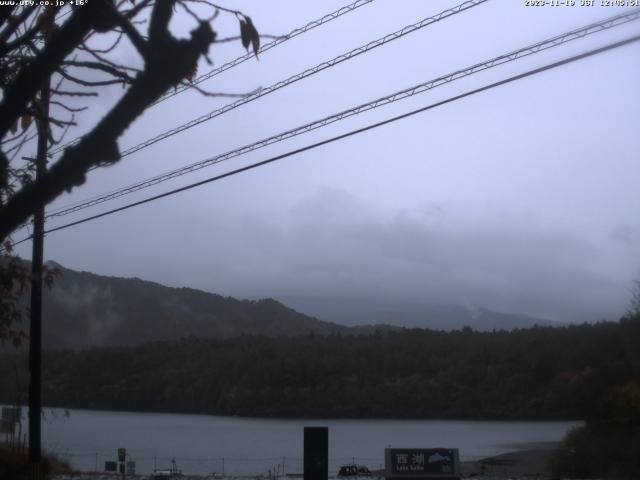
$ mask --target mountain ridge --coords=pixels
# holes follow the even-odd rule
[[[347,327],[321,321],[293,310],[273,299],[241,300],[187,287],[171,287],[138,278],[126,278],[99,275],[85,271],[79,272],[58,266],[61,273],[55,280],[51,289],[45,289],[43,297],[43,327],[45,348],[82,348],[96,346],[129,346],[151,341],[176,339],[185,337],[230,338],[244,333],[271,336],[293,336],[314,333],[322,335],[347,331]]]
[[[242,300],[189,287],[171,287],[136,277],[125,278],[69,269],[55,262],[48,261],[47,265],[60,271],[50,289],[43,289],[43,344],[45,349],[79,349],[95,347],[131,346],[149,342],[192,337],[226,339],[246,334],[263,335],[272,337],[285,336],[345,334],[368,335],[378,332],[401,330],[405,328],[423,328],[437,330],[456,330],[467,326],[480,331],[525,328],[536,325],[547,326],[555,323],[533,317],[495,312],[483,308],[471,309],[449,306],[436,308],[408,306],[409,313],[403,312],[401,303],[368,302],[364,306],[375,314],[368,314],[366,309],[361,311],[359,324],[344,325],[334,319],[342,320],[350,313],[343,302],[324,299],[322,315],[310,308],[303,314],[300,305],[269,298],[254,300]],[[24,297],[24,304],[28,306],[28,298]]]
[[[425,328],[437,330],[450,330],[459,329],[469,326],[475,330],[484,331],[532,327],[533,325],[558,327],[567,325],[567,323],[525,314],[500,312],[487,308],[465,304],[424,303],[405,301],[383,301],[352,299],[329,299],[318,297],[283,296],[284,303],[299,311],[303,311],[322,320],[330,319],[339,324],[350,326],[366,324],[374,324],[410,328]]]

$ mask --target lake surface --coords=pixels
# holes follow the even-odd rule
[[[445,420],[359,420],[257,419],[200,415],[70,410],[68,417],[63,409],[46,409],[46,417],[43,421],[43,445],[45,449],[67,457],[75,468],[86,470],[104,470],[104,461],[115,460],[117,447],[126,448],[131,460],[135,460],[137,473],[149,473],[155,468],[169,468],[173,457],[182,471],[189,474],[208,474],[222,471],[228,476],[268,474],[269,470],[278,474],[285,473],[301,473],[303,456],[303,426],[329,426],[329,473],[335,475],[340,465],[354,461],[374,469],[383,468],[385,447],[459,447],[461,460],[472,460],[524,448],[531,443],[559,441],[570,428],[582,424],[578,422],[453,421]],[[29,430],[24,420],[23,431]]]

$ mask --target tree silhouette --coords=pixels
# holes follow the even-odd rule
[[[26,5],[8,5],[0,7],[0,149],[0,243],[4,250],[0,268],[0,341],[18,338],[11,328],[20,314],[15,300],[28,278],[23,266],[11,254],[10,234],[28,221],[31,215],[63,193],[83,184],[90,169],[114,164],[120,160],[118,138],[150,106],[170,89],[193,78],[200,57],[210,62],[208,53],[217,36],[211,25],[220,12],[235,16],[239,23],[241,44],[257,53],[260,38],[250,18],[241,12],[225,8],[205,0],[86,0],[82,2],[66,2],[65,7]],[[104,88],[120,84],[125,91],[101,120],[96,122],[78,141],[67,147],[46,171],[35,176],[35,160],[22,154],[34,145],[37,130],[46,132],[47,148],[60,144],[66,133],[76,125],[76,115],[86,108],[88,99],[99,95]],[[169,24],[176,16],[192,23],[193,28],[187,38],[175,38]],[[127,65],[119,59],[120,47],[128,43],[137,53],[137,57]],[[50,83],[50,102],[43,101],[43,85]]]

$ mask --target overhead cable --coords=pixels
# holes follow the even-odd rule
[[[373,2],[375,0],[359,0],[342,7],[318,19],[312,21],[301,27],[295,29],[286,34],[275,39],[267,43],[260,47],[257,53],[261,54],[289,40],[338,18],[359,8]],[[213,77],[223,72],[254,58],[254,53],[251,51],[228,62],[196,78],[188,84],[184,84],[179,86],[175,89],[166,93],[152,104],[155,105]],[[63,150],[69,146],[78,142],[83,137],[79,137],[51,151],[51,155],[57,153]]]
[[[640,34],[617,42],[543,66],[466,92],[389,119],[356,129],[346,133],[275,156],[263,161],[255,163],[200,181],[114,209],[107,211],[47,230],[46,234],[65,229],[151,202],[247,171],[323,146],[397,121],[476,94],[559,67],[636,42],[640,41]],[[28,237],[13,245],[24,242],[31,237]]]
[[[279,37],[260,47],[257,53],[261,54],[287,41],[355,10],[374,1],[375,0],[358,0],[324,16],[308,23],[304,26],[293,30],[287,34]],[[174,90],[168,92],[154,103],[159,103],[159,102],[176,95],[223,72],[253,58],[255,54],[251,51],[198,77],[190,84],[185,84],[178,87]]]
[[[411,87],[306,124],[229,151],[133,184],[70,206],[56,210],[48,214],[47,218],[63,216],[137,191],[198,170],[311,131],[315,130],[344,119],[424,92],[459,79],[524,57],[607,29],[640,19],[640,8],[627,13],[618,15],[542,41],[447,74]]]
[[[437,14],[410,25],[406,26],[399,30],[340,55],[264,88],[260,88],[244,97],[183,124],[173,128],[124,150],[120,154],[121,158],[148,147],[156,143],[228,112],[279,90],[301,80],[342,63],[423,28],[484,3],[489,0],[468,0],[458,5],[445,10]]]

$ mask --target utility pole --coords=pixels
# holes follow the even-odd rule
[[[42,283],[44,236],[44,206],[38,208],[34,215],[33,222],[32,266],[31,275],[30,332],[29,367],[30,374],[29,393],[29,460],[32,480],[41,480],[41,414],[42,400],[41,396],[42,374]],[[36,161],[36,182],[46,172],[49,135],[49,118],[50,78],[46,77],[41,88],[39,105],[36,106],[39,110],[36,120],[38,135]]]

